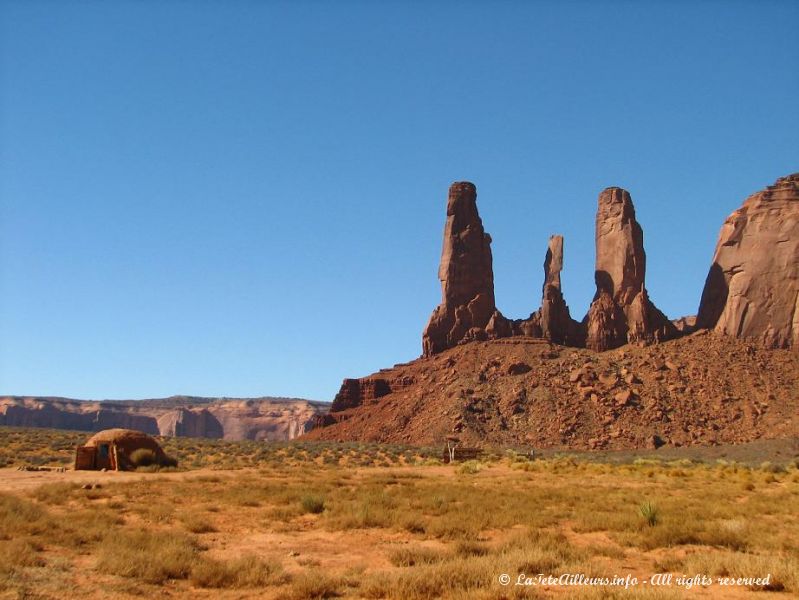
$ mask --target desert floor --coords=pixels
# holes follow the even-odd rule
[[[275,444],[256,466],[232,467],[218,455],[218,466],[171,472],[32,472],[0,469],[0,596],[12,598],[336,598],[706,598],[795,597],[799,592],[799,473],[796,464],[747,466],[735,462],[639,459],[617,465],[561,455],[533,460],[509,451],[481,460],[447,466],[407,449],[334,445]],[[514,585],[520,574],[638,578],[629,589],[617,586]],[[53,437],[4,431],[6,449],[24,441],[31,456],[64,453],[34,446]],[[767,577],[770,585],[721,586],[717,577]],[[680,586],[677,576],[712,577],[709,585]],[[672,585],[649,584],[658,573],[673,573]],[[500,584],[502,574],[510,575],[511,585]]]

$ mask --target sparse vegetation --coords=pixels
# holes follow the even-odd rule
[[[782,471],[757,463],[637,460],[616,464],[589,461],[572,454],[533,459],[512,453],[489,453],[478,462],[436,465],[407,449],[365,444],[236,444],[184,439],[182,459],[210,451],[214,472],[163,472],[121,480],[114,474],[99,474],[91,486],[81,485],[58,473],[42,475],[43,486],[0,495],[0,555],[0,588],[20,597],[44,586],[50,596],[88,595],[90,589],[106,595],[157,595],[163,585],[177,598],[205,594],[252,593],[265,598],[304,598],[355,597],[392,599],[537,597],[497,586],[497,574],[578,572],[599,575],[612,574],[633,555],[650,572],[706,572],[715,576],[772,572],[769,589],[799,594],[799,523],[794,510],[799,492],[799,468],[787,462]],[[638,589],[620,596],[611,590],[581,590],[574,598],[670,598],[673,590],[654,592]],[[346,567],[334,556],[349,555]],[[69,575],[81,572],[80,583]]]
[[[265,561],[254,555],[246,555],[228,562],[207,559],[203,560],[194,565],[191,571],[190,579],[192,584],[205,588],[250,588],[279,585],[290,580],[281,565],[275,561]]]
[[[389,560],[393,565],[403,567],[410,567],[420,565],[432,564],[443,561],[446,557],[444,553],[429,548],[419,547],[405,548],[392,552],[389,556]]]
[[[650,501],[646,501],[639,506],[639,512],[646,522],[648,526],[653,527],[658,523],[658,508],[654,503]]]
[[[471,475],[477,474],[483,469],[483,465],[481,462],[474,460],[470,460],[461,464],[458,468],[458,472],[462,474]]]
[[[198,554],[198,545],[190,538],[173,531],[168,533],[157,531],[125,531],[118,532],[115,536],[107,536],[97,549],[98,559],[97,566],[98,572],[139,579],[147,583],[162,583],[169,579],[184,579],[188,577]]]
[[[134,462],[140,469],[153,471],[180,466],[184,470],[212,468],[222,470],[267,467],[280,465],[295,466],[314,464],[333,466],[387,467],[392,466],[419,465],[427,461],[438,463],[439,449],[355,442],[342,443],[320,442],[275,442],[267,443],[249,440],[231,441],[219,439],[156,437],[167,456],[157,466],[154,455],[147,455],[142,463]],[[31,428],[0,427],[0,466],[68,466],[74,463],[75,447],[84,443],[92,432],[85,432]]]
[[[155,453],[153,450],[146,448],[138,448],[131,453],[129,458],[131,463],[134,467],[147,467],[157,463],[157,458]]]
[[[307,495],[301,499],[301,507],[305,513],[320,514],[325,510],[325,502],[323,498],[317,496]]]

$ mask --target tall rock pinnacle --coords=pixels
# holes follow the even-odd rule
[[[545,279],[544,284],[544,291],[549,285],[560,290],[561,286],[560,274],[563,268],[563,236],[559,235],[552,235],[549,239],[547,251],[544,264]]]
[[[675,327],[649,299],[645,287],[646,258],[643,245],[643,232],[635,217],[635,211],[629,192],[620,188],[612,187],[604,190],[599,197],[596,221],[596,257],[595,278],[597,292],[585,320],[586,326],[586,347],[598,350],[605,350],[633,342],[649,343],[669,339],[677,334]]]
[[[736,337],[756,340],[772,348],[799,347],[799,172],[777,180],[775,184],[749,197],[742,206],[728,217],[722,227],[702,296],[696,325]]]
[[[540,336],[555,343],[567,345],[581,345],[584,341],[584,335],[581,324],[572,319],[567,305],[562,294],[560,274],[563,267],[563,237],[559,235],[552,235],[549,240],[544,265],[545,280],[543,286],[541,308],[530,318],[540,327]]]
[[[491,328],[505,329],[509,327],[506,320],[496,311],[494,292],[491,245],[491,237],[485,232],[477,210],[475,185],[468,182],[456,182],[450,186],[447,207],[447,215],[439,273],[442,289],[442,302],[433,312],[423,334],[423,354],[427,356],[445,350],[467,339],[487,339],[486,328],[492,320]]]

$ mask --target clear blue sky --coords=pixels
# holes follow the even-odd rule
[[[720,225],[746,196],[799,168],[799,46],[795,37],[798,2],[107,2],[0,2],[0,393],[131,399],[176,394],[244,396],[283,395],[331,400],[344,376],[361,376],[419,355],[422,329],[441,295],[437,274],[447,188],[456,179],[476,182],[481,216],[493,239],[497,305],[510,318],[526,317],[539,306],[546,241],[551,233],[565,234],[564,292],[575,317],[582,318],[593,295],[593,232],[596,197],[606,185],[630,189],[645,233],[650,297],[671,317],[695,313]]]

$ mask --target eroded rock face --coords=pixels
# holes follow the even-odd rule
[[[755,340],[771,348],[799,348],[799,172],[777,180],[775,184],[749,197],[740,208],[729,216],[722,227],[702,296],[696,325],[739,338]]]
[[[158,417],[158,427],[160,435],[175,437],[220,438],[224,437],[224,431],[220,422],[206,409],[192,410],[185,408],[179,408],[173,411],[169,411]]]
[[[545,275],[544,288],[551,286],[559,290],[561,289],[561,281],[560,274],[563,268],[563,236],[559,235],[552,235],[550,237],[544,263],[544,271]]]
[[[331,406],[330,412],[335,413],[366,404],[372,403],[391,393],[397,392],[415,383],[413,379],[408,377],[389,379],[381,377],[367,377],[359,379],[348,378],[344,380]]]
[[[643,244],[643,232],[636,219],[634,207],[629,192],[621,188],[612,187],[604,189],[599,196],[595,230],[596,254],[595,279],[598,292],[607,292],[621,305],[627,305],[644,287],[646,260]]]
[[[604,190],[599,197],[596,221],[596,259],[595,278],[597,290],[594,300],[585,319],[586,331],[586,347],[596,350],[604,350],[618,347],[627,343],[649,343],[669,339],[677,335],[677,329],[649,299],[645,287],[646,258],[643,245],[643,232],[635,217],[635,211],[629,192],[620,188],[612,187]]]
[[[491,245],[491,237],[485,232],[477,210],[475,185],[468,182],[455,182],[449,189],[445,230],[439,273],[442,289],[442,302],[433,312],[423,334],[423,355],[428,356],[454,346],[463,341],[488,339],[486,328],[492,320],[491,331],[498,331],[507,328],[507,324],[495,306]]]
[[[0,426],[43,427],[95,431],[111,428],[135,429],[149,434],[167,436],[281,441],[293,439],[310,429],[317,415],[327,414],[328,405],[299,399],[277,398],[236,399],[214,398],[176,397],[135,401],[84,401],[62,398],[6,396],[0,398]]]
[[[579,346],[584,343],[585,335],[581,324],[571,318],[569,310],[562,293],[560,273],[563,267],[563,237],[559,235],[552,235],[549,240],[544,266],[545,279],[542,291],[542,299],[540,309],[532,315],[528,322],[521,322],[517,327],[517,334],[544,338],[559,344],[575,346]]]
[[[696,330],[696,323],[697,319],[696,315],[690,315],[688,316],[684,316],[677,319],[672,319],[672,322],[679,333],[685,334],[691,333]]]
[[[355,379],[348,378],[343,381],[340,389],[331,406],[333,412],[339,411],[358,406],[366,402],[375,400],[390,393],[391,389],[389,382],[381,378]]]
[[[510,321],[496,309],[494,294],[491,239],[484,229],[476,207],[476,189],[472,183],[460,182],[450,186],[439,276],[442,284],[442,302],[433,312],[423,334],[423,356],[429,356],[468,341],[480,341],[515,336],[543,338],[559,344],[603,350],[614,348],[630,342],[649,343],[677,336],[679,331],[650,301],[644,284],[646,259],[643,247],[643,233],[635,218],[635,212],[629,193],[621,188],[608,188],[600,194],[596,225],[596,296],[583,323],[573,320],[562,293],[560,275],[563,265],[563,237],[556,235],[550,238],[544,266],[545,277],[540,308],[526,319]]]

